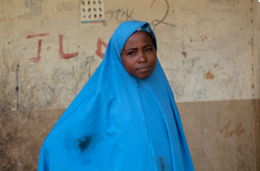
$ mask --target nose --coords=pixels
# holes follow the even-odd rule
[[[139,63],[143,63],[147,62],[147,57],[145,53],[144,52],[140,52],[138,59],[138,60]]]

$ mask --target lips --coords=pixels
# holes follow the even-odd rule
[[[137,72],[141,72],[142,73],[146,72],[150,72],[151,68],[150,66],[142,66],[144,67],[140,67],[136,69]]]

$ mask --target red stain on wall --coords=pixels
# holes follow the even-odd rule
[[[95,51],[96,55],[102,58],[104,58],[104,53],[102,51],[102,46],[107,47],[107,44],[100,38],[98,38],[97,43],[97,50]]]
[[[204,78],[207,80],[211,80],[214,79],[214,74],[209,71],[210,72],[208,72],[204,74]]]
[[[59,54],[61,58],[66,59],[72,58],[78,56],[78,52],[70,53],[65,53],[63,49],[63,39],[64,35],[59,35]]]

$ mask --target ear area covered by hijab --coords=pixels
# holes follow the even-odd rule
[[[128,171],[194,171],[191,157],[182,126],[181,119],[179,115],[171,89],[158,59],[154,70],[148,78],[144,79],[139,79],[132,76],[125,70],[121,60],[121,52],[127,39],[136,31],[144,31],[150,34],[156,43],[155,35],[148,23],[139,21],[128,21],[119,25],[111,37],[106,50],[104,59],[95,72],[57,122],[45,140],[42,146],[38,166],[38,171]]]

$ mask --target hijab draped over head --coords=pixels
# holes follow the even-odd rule
[[[96,71],[58,121],[45,140],[42,146],[38,166],[38,171],[174,171],[190,171],[194,170],[190,154],[182,126],[181,121],[174,99],[171,88],[157,58],[155,69],[148,78],[142,79],[135,78],[126,71],[122,63],[120,54],[128,38],[136,31],[144,31],[151,35],[154,41],[156,48],[156,38],[149,24],[145,22],[135,21],[128,21],[123,23],[116,29],[111,38],[107,47],[104,59]]]

